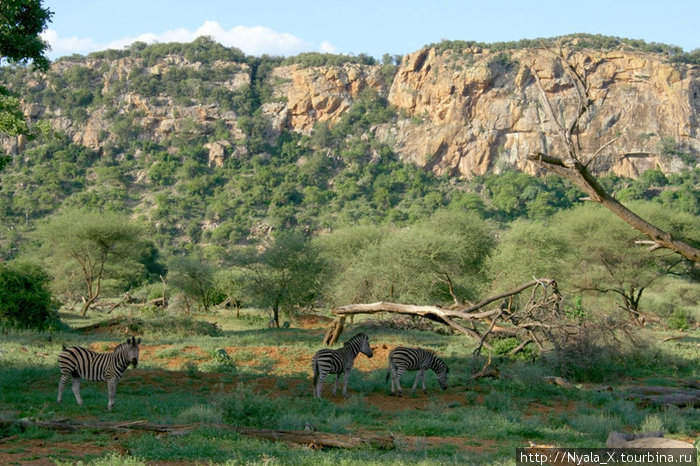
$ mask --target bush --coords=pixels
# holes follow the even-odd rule
[[[57,325],[59,322],[56,303],[53,299],[49,290],[49,276],[37,266],[24,263],[9,263],[0,265],[0,326],[9,327],[38,329],[42,330]]]

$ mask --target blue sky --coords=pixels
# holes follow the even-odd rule
[[[623,0],[539,1],[379,0],[314,1],[306,0],[222,0],[218,1],[146,0],[44,0],[43,4],[55,13],[44,36],[53,47],[48,56],[53,59],[74,53],[83,54],[108,48],[122,48],[138,39],[147,42],[188,42],[201,35],[208,35],[224,45],[238,47],[251,56],[263,54],[289,56],[309,51],[349,54],[363,53],[379,58],[384,54],[403,55],[444,39],[494,42],[563,35],[581,32],[614,36],[677,45],[688,51],[700,48],[700,0]]]

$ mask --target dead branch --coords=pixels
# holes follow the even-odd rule
[[[566,123],[557,118],[534,66],[530,66],[530,72],[540,93],[541,101],[549,117],[554,123],[560,136],[566,145],[566,156],[562,157],[538,152],[528,155],[528,159],[541,165],[560,176],[569,180],[582,190],[594,200],[610,210],[628,224],[648,237],[655,243],[671,250],[696,263],[700,263],[700,249],[676,238],[671,234],[659,228],[643,219],[616,200],[602,187],[588,170],[588,163],[616,140],[610,141],[601,147],[584,163],[585,158],[580,153],[578,144],[574,144],[572,137],[575,130],[578,138],[581,119],[593,103],[586,82],[585,70],[581,74],[560,51],[557,56],[579,95],[579,106],[576,117],[567,128]]]
[[[296,431],[233,426],[222,424],[207,425],[222,430],[234,431],[246,436],[276,441],[282,441],[319,448],[355,448],[370,447],[382,449],[391,449],[395,448],[393,436],[384,436],[362,433],[357,433],[345,435],[311,431]],[[17,420],[0,419],[0,426],[5,427],[16,425],[24,430],[30,427],[36,427],[69,433],[74,432],[82,432],[86,429],[102,432],[118,432],[143,431],[165,433],[173,435],[180,435],[191,432],[203,424],[169,425],[152,424],[144,420],[125,422],[107,422],[103,423],[75,422],[67,419],[56,421],[33,421],[25,418]]]
[[[577,388],[572,383],[561,377],[557,376],[547,376],[543,377],[544,382],[551,384],[557,385],[566,388]]]
[[[336,343],[339,337],[342,333],[344,328],[345,318],[344,316],[334,320],[324,338],[324,345],[331,346]]]
[[[475,380],[486,377],[498,378],[500,375],[500,371],[496,368],[491,366],[492,360],[492,355],[490,351],[489,353],[488,360],[480,371],[472,375],[470,379]]]
[[[656,406],[660,406],[673,405],[681,407],[687,406],[690,407],[700,407],[700,389],[694,388],[689,388],[683,389],[675,387],[665,386],[629,386],[626,391],[625,397],[633,400],[645,406],[651,405]]]
[[[324,337],[324,343],[333,344],[343,331],[340,319],[357,314],[393,313],[397,314],[419,316],[447,325],[478,342],[476,353],[480,353],[482,346],[493,352],[493,348],[486,339],[493,334],[504,334],[514,336],[527,341],[518,347],[517,352],[533,341],[542,349],[541,339],[548,339],[547,334],[565,324],[559,312],[559,303],[562,299],[554,279],[535,279],[516,288],[487,298],[476,304],[453,306],[447,308],[431,305],[415,305],[385,302],[353,304],[335,308],[330,311],[339,318]],[[527,303],[515,309],[513,298],[528,289],[532,289]],[[493,309],[482,310],[493,303],[508,298],[508,302]],[[471,324],[471,329],[462,324],[466,322]],[[477,327],[477,323],[481,325],[482,331]]]

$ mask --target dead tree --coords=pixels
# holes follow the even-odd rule
[[[325,336],[324,343],[330,345],[335,343],[342,332],[345,318],[357,314],[391,313],[424,317],[449,326],[479,343],[474,353],[479,354],[482,347],[493,350],[488,338],[494,335],[514,336],[522,342],[513,352],[520,351],[529,344],[536,344],[540,350],[544,349],[544,342],[549,340],[552,331],[575,331],[575,326],[569,324],[559,305],[562,299],[554,279],[544,278],[528,282],[516,288],[488,298],[476,304],[466,305],[456,304],[448,308],[431,305],[416,305],[382,302],[348,305],[330,310],[337,318]],[[514,306],[513,299],[527,290],[531,290],[529,296],[522,305]],[[496,302],[500,304],[491,309],[483,310]]]
[[[583,117],[594,103],[590,95],[590,88],[587,82],[585,69],[578,70],[568,59],[560,49],[558,54],[551,52],[557,57],[578,94],[578,106],[574,120],[567,124],[563,117],[557,117],[534,66],[528,67],[540,93],[540,100],[548,116],[555,125],[559,136],[563,139],[567,153],[560,155],[554,155],[542,152],[538,152],[528,155],[528,159],[571,181],[594,201],[601,204],[634,228],[650,238],[654,248],[668,248],[695,263],[700,263],[700,249],[674,237],[671,233],[664,231],[640,217],[611,196],[597,181],[588,168],[589,164],[618,138],[612,139],[601,145],[594,154],[582,154],[578,138]]]
[[[281,441],[308,446],[316,449],[327,448],[375,448],[388,450],[396,448],[393,436],[385,436],[369,433],[334,434],[310,430],[298,431],[235,426],[223,424],[210,424],[209,426],[217,429],[236,432],[244,436],[264,439],[274,441]],[[34,421],[27,419],[21,419],[17,420],[0,418],[0,428],[19,427],[22,431],[31,428],[40,428],[58,431],[66,433],[78,433],[87,430],[102,432],[115,432],[119,433],[136,431],[153,432],[161,434],[181,435],[186,434],[202,426],[202,424],[171,425],[151,424],[145,420],[133,421],[105,422],[97,423],[72,421],[67,419],[56,421]]]

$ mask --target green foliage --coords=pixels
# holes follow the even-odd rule
[[[303,67],[332,66],[338,66],[353,63],[365,65],[377,65],[376,59],[363,53],[355,56],[313,52],[305,52],[285,59],[281,64],[285,65],[297,64]]]
[[[197,258],[188,256],[176,256],[171,259],[168,265],[168,282],[177,289],[181,290],[185,297],[185,304],[188,315],[190,311],[189,301],[193,300],[206,311],[213,304],[212,299],[215,295],[214,280],[214,272],[212,267],[207,263]]]
[[[279,233],[270,245],[262,251],[248,250],[240,259],[249,281],[249,290],[255,303],[261,307],[269,307],[272,311],[275,324],[279,328],[279,312],[281,308],[289,309],[293,306],[305,306],[311,304],[318,296],[325,264],[314,244],[302,235],[293,231]]]
[[[485,260],[494,244],[490,226],[475,214],[443,210],[407,229],[352,228],[332,233],[321,239],[320,243],[335,272],[334,280],[328,282],[330,299],[336,303],[368,302],[382,300],[419,304],[432,303],[448,304],[456,298],[461,300],[474,298],[484,282],[484,272]]]
[[[50,277],[37,266],[26,263],[11,262],[11,263],[0,264],[0,326],[36,329],[41,330],[55,326],[59,323],[56,304],[53,299],[49,289]]]
[[[578,33],[548,38],[524,39],[517,41],[486,43],[474,41],[456,41],[444,40],[438,43],[430,44],[426,47],[435,47],[440,53],[448,50],[463,52],[475,48],[496,51],[514,50],[526,48],[540,48],[544,45],[553,48],[564,45],[575,50],[589,49],[610,50],[629,48],[646,52],[664,54],[675,58],[679,62],[688,62],[695,56],[694,52],[690,54],[684,54],[681,47],[652,42],[648,43],[642,40],[622,38],[597,34]]]
[[[559,236],[548,224],[521,220],[512,222],[507,230],[502,233],[500,240],[493,253],[488,260],[488,267],[493,291],[505,291],[530,280],[534,277],[546,277],[561,280],[567,275],[566,268],[566,258],[571,245]]]
[[[85,301],[82,314],[85,314],[94,300],[98,298],[104,285],[103,280],[124,280],[133,283],[145,275],[144,265],[138,262],[141,243],[141,227],[131,222],[126,215],[114,212],[83,209],[68,209],[50,218],[37,229],[35,238],[42,243],[44,264],[55,279],[54,287],[68,294],[75,292],[78,283],[82,282]]]
[[[48,70],[49,62],[45,55],[49,48],[48,44],[39,36],[46,28],[53,15],[52,11],[42,6],[42,0],[4,0],[0,5],[0,60],[6,59],[19,63],[26,63],[31,61],[35,67],[43,71]]]

